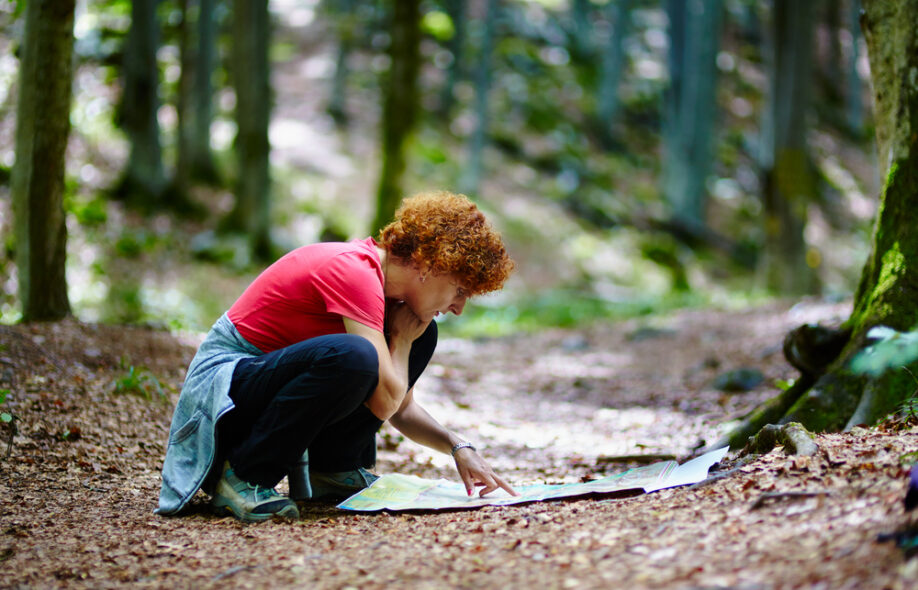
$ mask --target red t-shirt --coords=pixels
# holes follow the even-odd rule
[[[285,255],[260,274],[229,309],[228,316],[242,336],[249,342],[264,352],[270,352],[313,337],[345,332],[343,316],[383,332],[385,307],[383,287],[384,276],[375,241],[370,238],[344,243],[320,243],[301,247]]]

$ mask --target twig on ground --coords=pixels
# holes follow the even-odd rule
[[[632,463],[649,464],[661,461],[677,460],[677,456],[670,454],[633,454],[629,455],[598,456],[595,461],[597,465],[621,463]]]
[[[697,489],[711,484],[728,477],[741,470],[742,465],[722,472],[717,472],[702,481],[690,486],[690,489]]]
[[[211,581],[217,581],[231,576],[242,571],[251,570],[258,566],[235,566],[213,577]]]
[[[824,496],[832,495],[832,491],[823,490],[821,491],[799,491],[777,492],[765,492],[754,502],[751,508],[753,510],[763,507],[769,500],[774,500],[793,499]]]

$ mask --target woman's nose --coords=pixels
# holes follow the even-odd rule
[[[463,297],[458,299],[450,306],[450,310],[457,316],[461,315],[462,312],[467,301],[467,298]]]

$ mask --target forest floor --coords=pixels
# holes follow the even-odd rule
[[[300,520],[246,524],[210,514],[202,493],[181,517],[154,516],[159,486],[159,470],[178,388],[200,335],[176,335],[153,329],[68,322],[0,327],[0,387],[11,391],[3,409],[19,416],[10,454],[0,458],[0,586],[15,588],[76,587],[382,588],[393,584],[413,588],[908,588],[918,577],[918,559],[877,538],[917,522],[903,510],[906,462],[918,452],[918,427],[903,422],[817,437],[819,452],[813,457],[786,456],[780,448],[741,463],[733,454],[712,472],[726,475],[701,484],[630,497],[598,497],[461,511],[398,513],[350,513],[328,505],[302,504]],[[650,462],[670,453],[682,459],[703,441],[713,443],[723,422],[738,417],[775,392],[774,380],[794,377],[778,346],[786,329],[807,321],[837,322],[848,314],[846,305],[812,301],[794,305],[775,303],[739,311],[691,310],[666,316],[487,340],[444,340],[415,394],[434,415],[475,443],[513,484],[578,481],[634,467],[616,456],[642,454]],[[456,479],[446,459],[428,453],[384,426],[377,471]],[[760,369],[766,380],[746,393],[726,393],[711,386],[716,375],[740,367]],[[137,393],[146,385],[151,399]]]

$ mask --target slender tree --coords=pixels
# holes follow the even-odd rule
[[[880,197],[871,253],[866,262],[855,297],[852,314],[840,329],[827,331],[808,326],[800,327],[789,334],[785,343],[786,355],[803,373],[793,386],[756,410],[723,441],[740,447],[749,436],[767,423],[797,421],[814,430],[836,430],[862,423],[872,423],[893,411],[916,390],[912,374],[902,370],[891,370],[875,378],[852,373],[850,362],[867,344],[867,334],[873,326],[884,325],[900,331],[908,331],[918,326],[918,237],[915,232],[914,213],[918,208],[918,95],[918,85],[910,73],[918,70],[918,0],[863,0],[865,12],[862,23],[870,59],[880,168],[885,180]],[[912,363],[911,373],[918,371],[918,363]]]
[[[774,0],[772,26],[768,105],[763,130],[760,164],[763,188],[765,238],[762,268],[765,286],[776,292],[798,294],[813,292],[818,286],[817,276],[811,269],[819,264],[812,252],[808,252],[804,236],[808,205],[815,200],[816,184],[807,149],[806,132],[811,81],[813,13],[813,3],[790,0]]]
[[[475,111],[477,121],[470,140],[468,162],[465,173],[460,182],[463,191],[470,194],[474,194],[478,192],[483,174],[483,165],[484,151],[487,141],[487,132],[489,124],[489,94],[491,82],[492,54],[493,50],[496,25],[499,16],[500,6],[500,0],[487,0],[486,11],[481,22],[479,52],[474,81],[475,89]]]
[[[863,133],[863,119],[862,96],[863,85],[858,70],[860,32],[859,17],[861,8],[859,0],[849,0],[846,23],[851,35],[851,38],[846,57],[847,66],[845,72],[845,119],[849,132],[860,137]]]
[[[592,13],[594,6],[591,0],[572,0],[570,7],[570,11],[571,23],[570,28],[571,46],[578,59],[588,59],[592,58],[595,52],[593,17]]]
[[[455,101],[454,92],[457,82],[462,78],[465,67],[465,51],[467,20],[467,0],[445,0],[445,5],[453,26],[453,35],[449,40],[447,45],[452,58],[448,66],[443,86],[441,90],[438,111],[441,121],[448,125]]]
[[[338,44],[335,71],[332,82],[331,96],[327,111],[331,114],[337,125],[342,126],[346,125],[348,118],[346,107],[346,95],[347,81],[350,73],[349,58],[355,46],[357,30],[357,17],[354,12],[354,0],[339,0],[335,5],[337,10],[333,16],[335,20]]]
[[[605,16],[601,46],[602,53],[601,57],[596,100],[597,105],[596,114],[599,137],[604,146],[609,147],[615,142],[612,129],[619,110],[619,100],[618,89],[625,69],[626,57],[623,41],[631,26],[631,8],[632,0],[609,1],[603,9]]]
[[[63,203],[66,147],[70,128],[69,119],[71,99],[73,38],[75,0],[28,0],[25,10],[25,27],[21,53],[19,92],[16,131],[16,157],[11,181],[19,288],[23,321],[57,320],[70,313],[65,270],[67,236]]]
[[[177,199],[186,200],[191,180],[190,153],[191,131],[189,123],[192,83],[195,67],[195,57],[191,46],[193,37],[192,30],[188,22],[194,9],[193,0],[178,0],[178,6],[181,17],[178,29],[181,73],[178,84],[178,90],[176,100],[177,124],[177,154],[171,186],[168,190],[174,194]]]
[[[195,52],[193,62],[193,79],[191,83],[191,96],[188,114],[188,143],[190,175],[194,179],[213,184],[219,184],[220,180],[210,143],[211,138],[210,127],[213,120],[213,78],[217,61],[216,55],[218,22],[216,8],[217,0],[197,0],[198,8],[196,26]]]
[[[123,76],[124,87],[119,110],[119,122],[129,138],[130,152],[119,186],[115,190],[115,195],[142,205],[158,206],[166,184],[157,114],[159,107],[159,75],[156,56],[159,44],[159,24],[156,14],[158,0],[131,0],[131,22],[124,49]]]
[[[238,161],[238,176],[236,180],[236,204],[225,225],[227,229],[245,231],[249,237],[253,254],[257,259],[268,260],[273,256],[270,238],[270,180],[269,157],[270,147],[268,135],[272,97],[270,82],[269,43],[270,34],[268,0],[233,0],[233,75],[236,98],[236,111],[237,135],[235,141],[235,149]]]
[[[417,77],[420,65],[420,0],[394,0],[393,4],[389,52],[391,62],[387,80],[384,85],[385,91],[382,126],[382,169],[377,192],[377,206],[373,229],[377,230],[390,221],[402,197],[402,179],[406,164],[406,145],[415,125],[419,106]]]
[[[671,209],[673,220],[694,233],[705,227],[706,180],[711,168],[711,158],[716,100],[716,57],[719,41],[723,9],[721,0],[668,0],[667,9],[670,19],[670,48],[669,53],[670,87],[666,95],[664,130],[663,195]]]

